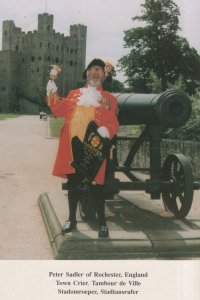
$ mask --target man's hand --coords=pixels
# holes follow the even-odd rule
[[[54,81],[53,80],[49,80],[47,84],[46,91],[47,91],[47,95],[48,97],[51,93],[55,93],[57,91],[57,87]]]
[[[105,138],[109,138],[110,136],[108,129],[104,126],[100,126],[102,127],[99,127],[97,131],[101,136],[101,137]]]

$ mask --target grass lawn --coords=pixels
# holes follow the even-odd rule
[[[5,119],[18,117],[21,115],[17,114],[8,114],[0,113],[0,120],[5,120]]]
[[[64,119],[62,118],[56,118],[52,116],[49,117],[49,122],[50,136],[53,137],[58,137],[60,135],[60,131],[64,123]]]

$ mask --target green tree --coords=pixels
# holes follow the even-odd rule
[[[103,88],[108,91],[111,92],[123,92],[125,91],[124,84],[118,80],[117,79],[113,79],[111,83],[104,82],[103,84]]]
[[[157,94],[162,92],[162,88],[161,81],[155,73],[154,71],[150,71],[149,77],[147,83],[147,87],[152,91],[150,92],[156,93],[157,93]]]
[[[169,84],[173,84],[181,77],[183,78],[188,92],[193,93],[200,79],[200,58],[196,50],[190,47],[186,39],[178,36],[179,26],[179,18],[180,14],[178,6],[171,0],[146,0],[144,4],[142,4],[142,15],[134,17],[132,21],[137,21],[142,22],[142,26],[130,29],[126,31],[124,36],[125,48],[129,48],[130,52],[119,60],[119,65],[127,77],[127,83],[134,92],[152,92],[152,75],[157,77],[160,83],[160,87],[162,91],[166,90]]]

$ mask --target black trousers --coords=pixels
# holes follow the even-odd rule
[[[78,201],[81,196],[81,192],[80,187],[82,184],[82,178],[75,174],[72,174],[68,175],[68,194],[69,214],[69,221],[76,223],[76,216]],[[105,213],[105,198],[102,185],[90,185],[91,192],[95,203],[95,208],[97,213],[98,221],[98,225],[104,225],[106,224]]]

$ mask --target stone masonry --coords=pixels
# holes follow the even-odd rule
[[[2,43],[2,51],[0,51],[0,113],[18,112],[23,113],[37,113],[44,108],[45,87],[49,77],[49,64],[57,64],[62,67],[62,72],[57,82],[59,94],[64,97],[69,90],[79,87],[82,83],[82,74],[85,68],[86,48],[86,41],[87,27],[79,24],[70,26],[70,35],[66,36],[57,32],[53,28],[53,15],[45,13],[38,15],[38,29],[25,33],[20,28],[16,27],[13,20],[7,20],[3,21]]]

